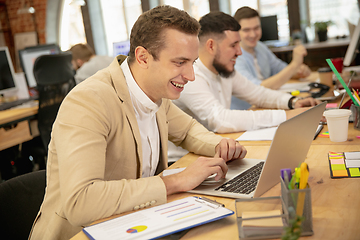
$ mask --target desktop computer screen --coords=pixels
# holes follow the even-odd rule
[[[115,42],[113,44],[113,56],[116,57],[116,56],[122,54],[120,55],[125,55],[127,56],[130,50],[130,40],[125,40],[127,41]]]
[[[44,45],[41,45],[30,47],[20,50],[19,51],[20,63],[24,73],[29,88],[33,88],[36,87],[36,82],[35,78],[33,74],[33,69],[34,63],[37,58],[42,55],[57,54],[61,52],[61,51],[58,45],[54,44],[48,44]]]
[[[277,17],[276,15],[272,15],[270,16],[266,16],[260,17],[261,26],[262,30],[262,36],[260,40],[261,41],[270,41],[277,40],[279,39],[278,32]]]
[[[350,66],[353,61],[355,58],[359,50],[360,40],[360,18],[359,21],[353,33],[353,36],[352,36],[348,47],[343,61],[343,65],[346,66]]]
[[[12,94],[16,94],[17,89],[16,85],[13,65],[8,48],[6,47],[0,47],[0,94],[5,95]]]

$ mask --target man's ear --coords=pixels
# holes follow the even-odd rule
[[[80,59],[76,59],[76,63],[79,69],[84,63],[84,61]]]
[[[205,46],[207,51],[212,55],[215,55],[217,50],[217,45],[215,40],[211,38],[209,38],[206,42]]]
[[[135,50],[135,55],[136,61],[139,65],[140,67],[144,68],[148,68],[148,63],[150,55],[148,51],[143,47],[142,46],[138,46]]]

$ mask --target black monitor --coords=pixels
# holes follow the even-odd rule
[[[270,16],[266,16],[260,17],[261,26],[262,30],[262,36],[260,40],[261,41],[266,41],[279,40],[278,31],[277,17],[276,15],[272,15]]]
[[[343,61],[343,65],[346,66],[350,66],[353,61],[355,58],[359,50],[360,38],[360,18],[359,21],[354,31],[352,36],[348,47]]]
[[[57,54],[61,52],[61,51],[58,45],[54,44],[46,44],[44,45],[39,45],[31,47],[28,47],[19,51],[20,64],[24,72],[25,77],[29,88],[33,88],[36,87],[36,82],[35,78],[33,74],[33,69],[34,63],[37,58],[42,55]]]
[[[0,94],[5,96],[9,96],[14,95],[17,93],[17,87],[16,85],[13,65],[8,48],[9,47],[0,47]]]

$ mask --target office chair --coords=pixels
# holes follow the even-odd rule
[[[44,197],[46,184],[46,173],[44,169],[39,171],[33,172],[18,176],[1,183],[0,184],[0,229],[1,239],[5,239],[24,240],[28,238],[33,223],[39,210]]]
[[[53,123],[57,115],[58,110],[64,98],[76,84],[74,78],[75,72],[72,66],[71,59],[72,61],[72,56],[71,52],[64,52],[64,53],[49,55],[44,55],[37,58],[35,62],[33,71],[37,84],[37,89],[39,93],[38,127],[42,141],[47,153]]]

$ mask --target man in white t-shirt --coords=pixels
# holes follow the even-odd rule
[[[299,99],[288,94],[273,90],[254,84],[234,69],[236,58],[241,55],[239,30],[241,26],[234,18],[227,14],[220,12],[212,12],[200,18],[200,23],[201,27],[199,35],[200,46],[199,47],[199,58],[194,65],[195,81],[187,84],[179,99],[173,102],[186,112],[194,117],[210,130],[221,133],[233,132],[257,129],[267,127],[275,126],[288,119],[306,110],[305,106],[313,106],[321,102],[312,98]],[[231,99],[232,95],[237,97],[261,108],[294,109],[289,111],[279,110],[266,110],[260,111],[238,110],[230,110]]]
[[[74,77],[77,84],[78,84],[94,74],[98,71],[107,67],[108,67],[113,60],[113,57],[108,56],[96,55],[92,49],[89,45],[80,43],[75,45],[71,47],[69,51],[73,52],[72,53],[72,62],[73,66],[76,71],[76,73]]]

